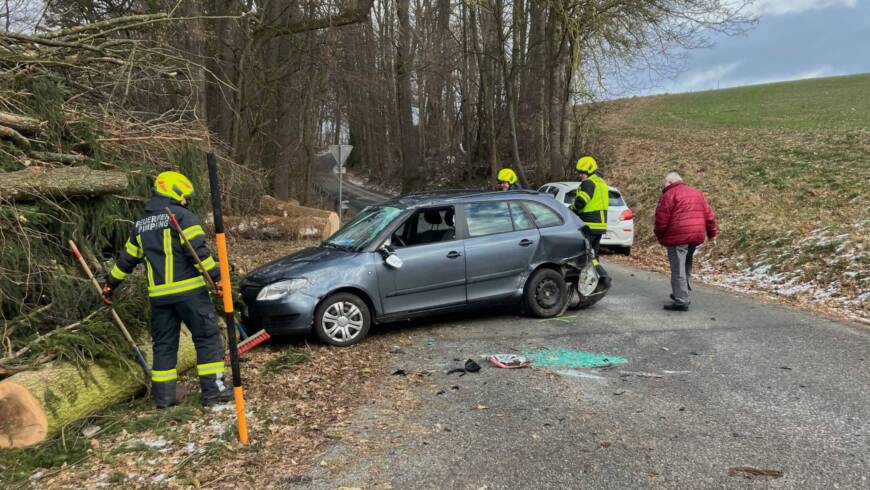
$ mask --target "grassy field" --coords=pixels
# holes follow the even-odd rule
[[[644,102],[633,114],[631,119],[634,124],[690,128],[783,128],[803,130],[841,128],[845,129],[870,128],[870,74],[815,79],[740,87],[728,89],[683,94],[663,95],[646,98]]]
[[[680,171],[688,184],[705,191],[719,217],[722,234],[719,248],[707,252],[705,262],[722,271],[756,277],[788,295],[801,293],[838,298],[870,312],[870,129],[870,74],[682,94],[630,99],[611,103],[603,118],[598,145],[608,179],[622,190],[636,214],[636,238],[638,255],[660,260],[663,249],[657,245],[650,226],[660,192],[659,183],[665,171]],[[804,284],[813,284],[813,291],[802,288]]]

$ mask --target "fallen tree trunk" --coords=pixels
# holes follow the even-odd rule
[[[0,174],[0,200],[13,200],[20,201],[40,197],[91,196],[122,192],[126,190],[128,182],[126,173],[119,171],[99,171],[84,167],[78,167],[47,169],[39,167],[4,173]]]
[[[115,367],[106,367],[95,365],[84,371],[79,371],[72,364],[59,363],[48,365],[39,370],[18,373],[0,382],[0,448],[18,448],[34,445],[42,442],[66,425],[133,397],[143,389],[143,374],[137,365],[125,370]],[[190,333],[182,328],[176,369],[181,372],[193,367],[196,362],[196,354]],[[150,365],[152,357],[150,345],[142,349]]]
[[[267,215],[259,215],[242,217],[232,216],[225,216],[224,221],[227,233],[240,238],[267,240],[277,240],[306,238],[311,239],[327,239],[339,229],[338,218],[335,213],[328,213],[326,217],[316,216],[307,216],[287,217]]]
[[[84,155],[78,154],[67,154],[51,152],[35,151],[31,151],[29,155],[36,159],[47,162],[57,162],[69,165],[80,165],[89,162],[90,158]]]
[[[261,214],[285,217],[287,218],[308,217],[317,217],[327,219],[333,215],[337,218],[337,214],[331,211],[301,206],[295,201],[282,201],[271,196],[265,195],[261,198],[259,205]]]
[[[0,125],[12,128],[23,134],[35,135],[41,132],[41,124],[39,120],[34,118],[9,113],[0,111]]]
[[[15,129],[5,126],[0,125],[0,138],[5,139],[11,141],[14,145],[23,150],[30,150],[30,141],[17,131]]]

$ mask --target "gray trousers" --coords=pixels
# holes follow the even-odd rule
[[[689,294],[691,288],[690,281],[693,265],[693,256],[696,249],[696,245],[679,245],[675,246],[668,246],[667,249],[671,272],[671,284],[674,303],[682,305],[690,305]]]

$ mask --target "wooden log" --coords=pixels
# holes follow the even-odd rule
[[[41,124],[38,119],[0,111],[0,125],[15,129],[17,131],[23,134],[32,135],[40,134],[41,128]]]
[[[141,370],[135,365],[129,369],[94,365],[81,373],[74,365],[63,363],[53,363],[39,370],[18,373],[0,382],[0,448],[4,449],[30,446],[42,442],[68,424],[131,398],[144,389]],[[196,362],[196,353],[190,333],[182,328],[176,369],[181,372],[193,367]],[[150,344],[143,351],[150,364],[152,357]]]
[[[338,230],[338,219],[334,212],[325,217],[315,216],[304,216],[288,217],[265,215],[260,215],[240,217],[236,216],[224,216],[224,222],[228,234],[242,238],[266,240],[307,239],[326,239]]]
[[[296,217],[312,217],[329,218],[330,215],[338,215],[331,211],[301,206],[296,202],[282,201],[271,196],[265,195],[260,198],[260,213],[268,215],[279,216],[291,218]]]
[[[23,150],[30,150],[30,141],[26,138],[20,133],[14,129],[9,127],[0,125],[0,138],[5,139],[10,141],[14,144],[19,148]]]
[[[28,169],[0,174],[0,200],[9,200],[22,201],[31,200],[36,197],[52,197],[91,196],[122,192],[127,189],[127,173],[120,171],[99,171],[84,167],[69,167],[49,169],[41,167],[33,167]]]
[[[67,154],[51,152],[35,151],[31,151],[29,154],[35,159],[47,162],[56,162],[68,165],[80,165],[88,162],[92,159],[84,155],[78,154]]]

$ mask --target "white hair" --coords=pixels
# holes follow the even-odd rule
[[[670,171],[672,172],[669,172],[665,175],[664,180],[665,184],[668,185],[679,182],[683,182],[683,180],[681,176],[676,172],[674,171]]]

